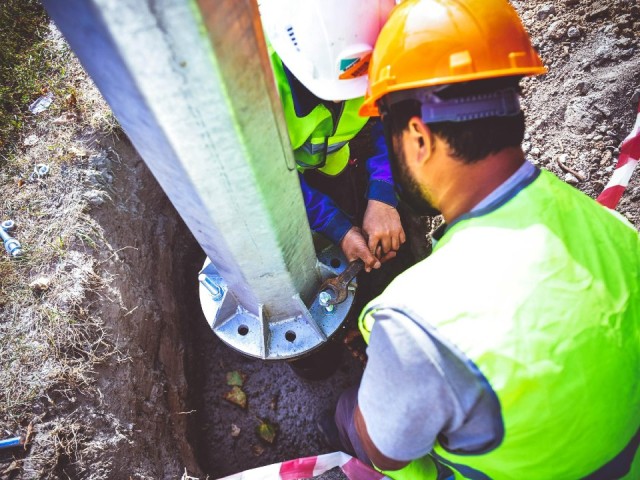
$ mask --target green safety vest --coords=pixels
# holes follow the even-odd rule
[[[329,109],[322,104],[317,105],[306,117],[298,117],[295,111],[290,86],[280,59],[272,48],[270,48],[271,61],[283,108],[296,163],[299,171],[315,169],[332,176],[339,174],[346,166],[350,157],[349,141],[364,127],[369,118],[359,116],[358,111],[364,100],[363,96],[340,103],[340,109],[334,117]]]
[[[543,170],[538,178],[499,208],[480,216],[464,219],[450,226],[429,257],[399,276],[381,295],[367,306],[360,318],[360,329],[368,342],[376,310],[390,305],[412,317],[425,319],[438,335],[458,348],[483,374],[500,401],[505,433],[500,445],[488,453],[455,455],[437,443],[431,455],[412,463],[404,470],[384,473],[395,479],[475,478],[510,479],[581,479],[603,467],[626,450],[632,468],[622,479],[640,479],[640,454],[637,445],[640,422],[640,241],[637,231],[620,217]],[[432,461],[450,467],[454,477],[437,475]],[[596,478],[620,478],[609,473]]]

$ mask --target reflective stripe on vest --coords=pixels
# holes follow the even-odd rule
[[[294,151],[294,155],[299,171],[311,169],[317,169],[328,175],[337,175],[347,166],[350,156],[350,151],[348,143],[364,126],[369,119],[359,116],[358,111],[364,100],[362,97],[342,102],[341,111],[336,115],[337,125],[330,110],[323,104],[317,105],[310,113],[303,117],[297,117],[292,98],[291,89],[280,59],[272,48],[270,48],[271,61],[285,115],[290,140]]]
[[[326,153],[330,154],[335,152],[344,146],[349,142],[346,141],[330,144],[314,144],[310,142],[307,142],[300,147],[302,150],[311,155],[316,155]]]
[[[451,454],[437,442],[432,456],[457,471],[456,478],[501,479],[569,479],[640,478],[640,454],[638,450],[640,421],[640,244],[638,232],[620,217],[543,170],[538,178],[505,204],[481,216],[471,216],[450,227],[429,257],[397,277],[381,296],[366,308],[359,322],[366,339],[374,326],[376,306],[391,305],[417,312],[415,321],[425,321],[467,356],[487,378],[500,401],[505,429],[503,442],[488,453]],[[392,478],[402,478],[400,472],[385,472]],[[415,479],[434,479],[427,472]]]
[[[310,142],[303,144],[294,155],[298,169],[302,171],[312,169],[322,169],[323,173],[330,175],[336,175],[341,172],[349,161],[349,153],[348,142],[338,142],[329,146],[327,138],[324,144],[313,144]],[[307,164],[304,159],[311,157],[313,162],[321,162],[317,163]],[[344,152],[336,154],[342,147],[346,147]],[[330,167],[323,169],[327,164],[327,160],[330,160]],[[302,152],[306,153],[308,157],[301,155]]]

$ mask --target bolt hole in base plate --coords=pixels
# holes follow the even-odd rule
[[[317,296],[305,304],[300,300],[300,311],[292,313],[291,318],[268,319],[262,312],[257,316],[249,312],[257,310],[240,305],[211,261],[207,258],[198,277],[200,300],[203,312],[211,328],[221,340],[234,349],[246,355],[267,360],[291,360],[305,356],[325,344],[337,331],[347,317],[354,299],[356,282],[350,286],[347,299],[329,312],[319,304]],[[319,288],[321,281],[340,274],[348,264],[339,248],[333,245],[318,253]]]

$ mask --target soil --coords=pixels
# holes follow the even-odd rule
[[[21,228],[22,242],[34,250],[30,257],[40,263],[0,264],[1,275],[11,274],[11,283],[0,279],[0,362],[14,344],[8,341],[21,325],[37,332],[42,309],[54,307],[92,322],[94,332],[104,328],[103,347],[91,351],[93,356],[71,354],[64,357],[72,365],[91,364],[81,377],[66,373],[67,384],[48,382],[12,411],[0,394],[0,431],[3,438],[34,430],[29,449],[0,454],[0,478],[158,479],[215,478],[262,465],[331,451],[318,437],[314,420],[346,387],[357,384],[363,364],[344,350],[342,366],[328,380],[310,381],[296,377],[286,363],[266,363],[244,357],[221,343],[209,328],[199,308],[196,276],[205,256],[142,161],[119,130],[94,121],[86,111],[96,91],[73,58],[68,66],[75,79],[75,105],[26,125],[16,138],[16,162],[23,157],[26,168],[17,163],[0,163],[0,181],[4,198],[0,214],[13,217]],[[547,75],[523,81],[523,104],[529,125],[523,147],[530,160],[595,198],[610,178],[621,143],[634,124],[640,93],[640,59],[637,33],[640,29],[640,8],[634,0],[612,0],[604,3],[593,0],[513,1],[549,70]],[[640,229],[640,174],[636,172],[617,210]],[[226,373],[236,370],[247,376],[243,386],[249,400],[246,410],[222,399],[227,390]],[[66,248],[64,253],[41,255],[34,248],[52,234],[51,222],[67,220],[69,232],[58,230]],[[21,184],[37,159],[47,158],[54,167],[48,178]],[[276,439],[272,444],[260,439],[255,430],[263,420],[276,427]],[[50,279],[52,289],[41,291],[29,284],[42,275]],[[60,141],[61,117],[72,123],[74,133]],[[51,371],[32,361],[31,376],[46,378]],[[8,287],[27,292],[26,301],[8,292]],[[70,303],[67,293],[77,286],[76,298]],[[340,472],[332,471],[324,478],[344,478]],[[44,213],[35,215],[35,201]],[[84,107],[86,114],[70,114]]]
[[[200,471],[188,439],[190,435],[188,424],[190,410],[186,377],[186,323],[180,321],[188,312],[182,298],[174,293],[188,289],[185,265],[189,256],[199,251],[199,247],[142,161],[128,141],[111,138],[103,141],[104,152],[114,152],[104,158],[102,172],[112,172],[114,180],[110,187],[112,202],[109,208],[95,208],[95,218],[104,229],[103,238],[109,248],[100,250],[99,262],[112,278],[102,300],[96,306],[109,321],[110,332],[119,350],[127,353],[127,358],[101,365],[97,371],[97,386],[104,396],[101,401],[128,431],[127,445],[113,451],[113,467],[107,470],[105,478],[179,478],[186,467],[192,474]],[[128,160],[117,163],[117,157]]]
[[[635,121],[640,95],[640,60],[637,31],[640,26],[640,6],[633,0],[616,0],[604,2],[565,0],[552,2],[513,1],[514,5],[519,11],[536,47],[549,70],[546,76],[527,79],[524,83],[524,104],[529,126],[523,147],[530,160],[549,170],[594,198],[602,191],[613,171],[621,143],[630,131]],[[640,196],[640,177],[636,172],[618,208],[636,227],[640,227],[640,213],[637,206]],[[565,165],[580,175],[580,180],[560,165]]]
[[[30,409],[22,415],[22,427],[28,422],[34,433],[28,451],[7,452],[1,459],[7,464],[0,468],[0,478],[81,478],[102,479],[125,478],[143,479],[180,478],[186,470],[196,474],[201,473],[190,444],[188,388],[186,380],[186,324],[178,320],[186,317],[185,305],[175,291],[186,289],[185,256],[199,251],[199,247],[138,155],[125,138],[93,136],[84,140],[84,147],[96,153],[72,165],[79,171],[88,167],[97,181],[89,187],[71,184],[93,202],[83,206],[92,218],[92,230],[96,232],[89,270],[95,281],[95,289],[83,291],[85,307],[101,320],[107,334],[111,355],[106,355],[93,365],[87,388],[76,389],[69,386],[52,385],[41,397],[35,398]],[[56,184],[54,169],[48,188]],[[78,257],[77,262],[87,262],[88,258]],[[53,276],[52,285],[61,280]],[[47,291],[40,300],[46,302]],[[47,375],[41,369],[36,375]]]

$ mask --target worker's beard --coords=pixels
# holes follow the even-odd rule
[[[408,169],[401,138],[395,137],[393,144],[388,146],[394,149],[390,160],[391,168],[398,195],[403,202],[409,206],[413,213],[419,216],[435,216],[440,214],[440,211],[434,207],[430,200],[428,192],[423,189],[414,178]]]

